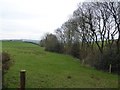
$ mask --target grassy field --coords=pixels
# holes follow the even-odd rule
[[[80,61],[70,56],[54,53],[44,51],[44,48],[42,48],[38,46],[33,44],[20,42],[16,41],[17,42],[11,42],[5,41],[2,43],[3,47],[2,49],[10,54],[13,61],[14,61],[7,73],[6,72],[5,77],[6,87],[11,88],[18,88],[19,86],[19,72],[21,69],[25,69],[27,71],[26,74],[26,87],[29,88],[106,88],[117,88],[118,86],[118,76],[104,72],[95,70],[95,69],[81,65]]]

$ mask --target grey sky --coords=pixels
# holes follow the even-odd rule
[[[54,30],[62,25],[72,14],[75,9],[77,9],[77,6],[79,2],[80,2],[84,0],[0,0],[0,39],[37,39],[39,40],[41,36],[48,32],[54,32]]]

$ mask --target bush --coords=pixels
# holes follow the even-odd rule
[[[85,48],[87,49],[85,51],[84,48],[83,48],[80,50],[80,54],[81,60],[85,60],[85,64],[87,64],[91,66],[96,68],[96,69],[105,71],[109,71],[109,67],[111,63],[111,71],[114,73],[118,73],[118,68],[120,64],[120,53],[118,53],[116,52],[116,48],[114,44],[111,48],[111,49],[107,46],[104,47],[104,49],[103,53],[100,53],[99,49],[94,47],[93,49],[89,48]],[[83,49],[82,53],[81,51]]]
[[[71,49],[71,54],[75,57],[79,58],[80,54],[79,56],[80,52],[80,46],[79,42],[74,42]]]
[[[91,48],[87,48],[86,53],[84,56],[83,60],[84,59],[85,60],[85,64],[87,64],[91,66],[91,67],[95,67],[96,63],[98,63],[98,58],[100,57],[98,57],[100,53],[99,53],[98,49],[95,48],[91,50]],[[84,53],[85,52],[81,53],[81,54],[85,54]]]
[[[109,71],[109,67],[111,63],[112,68],[112,72],[118,72],[118,66],[120,62],[120,53],[118,54],[117,55],[116,50],[113,46],[111,50],[107,47],[107,49],[106,47],[103,54],[96,54],[96,59],[95,57],[96,61],[94,65],[95,68],[106,71]]]
[[[2,61],[2,87],[5,88],[6,84],[5,86],[4,79],[4,75],[6,72],[10,67],[11,63],[11,59],[9,54],[5,52],[1,52],[3,53],[0,53],[0,57]]]
[[[11,63],[10,61],[11,61],[10,55],[8,53],[4,52],[2,52],[2,70],[4,74],[9,68]]]
[[[118,54],[116,53],[116,49],[114,48],[111,49],[113,50],[106,49],[106,51],[104,51],[103,56],[103,57],[100,62],[100,65],[103,66],[99,69],[102,69],[106,71],[108,71],[110,63],[112,66],[112,72],[117,72],[118,68],[118,64],[120,63],[120,53]]]
[[[45,48],[45,50],[48,51],[62,53],[63,51],[63,44],[59,43],[58,39],[57,38],[54,34],[48,34],[46,37],[45,41],[44,42],[45,46],[44,44]]]

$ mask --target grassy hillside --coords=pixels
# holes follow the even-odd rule
[[[6,86],[10,88],[15,88],[19,87],[19,72],[21,69],[25,69],[27,71],[26,74],[27,78],[26,83],[26,87],[29,88],[97,88],[95,87],[100,88],[106,87],[111,88],[109,87],[115,88],[113,87],[118,87],[118,79],[117,75],[115,75],[99,71],[95,70],[95,69],[83,66],[80,64],[79,60],[67,55],[58,54],[44,51],[44,48],[42,48],[36,45],[28,43],[18,42],[5,42],[5,41],[2,43],[3,47],[3,51],[5,51],[9,53],[14,61],[14,64],[13,64],[8,72],[7,74],[6,72],[5,78]]]

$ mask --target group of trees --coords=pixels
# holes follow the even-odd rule
[[[60,53],[64,52],[62,51],[63,47],[62,49],[63,44],[62,46],[61,44],[57,38],[56,35],[52,34],[46,34],[44,38],[40,41],[40,45],[43,47],[45,47],[45,50],[48,51],[56,52]]]
[[[41,45],[44,46],[45,46],[46,50],[51,51],[60,52],[72,55],[84,61],[85,63],[102,70],[108,70],[110,64],[111,64],[113,68],[113,72],[117,70],[119,65],[120,65],[120,23],[120,2],[88,2],[90,3],[84,2],[85,3],[80,3],[78,8],[74,11],[72,16],[69,20],[64,23],[63,23],[61,27],[55,30],[55,34],[47,34],[43,40],[41,40]]]

